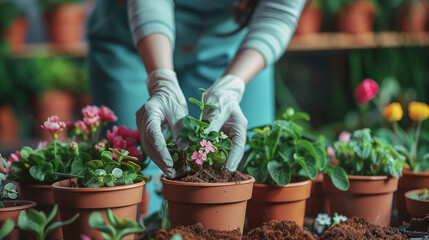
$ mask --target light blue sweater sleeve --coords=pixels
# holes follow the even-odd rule
[[[174,8],[174,4],[173,0],[128,0],[127,4],[129,24],[135,46],[143,38],[151,34],[158,33],[163,34],[168,37],[174,49],[175,37]]]
[[[260,0],[249,24],[249,31],[239,48],[250,48],[254,49],[262,54],[265,60],[266,66],[268,66],[276,62],[282,55],[286,49],[294,32],[300,15],[305,3],[305,0]]]

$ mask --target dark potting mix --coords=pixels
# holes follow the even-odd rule
[[[193,174],[190,174],[178,179],[174,179],[177,181],[185,182],[208,183],[216,183],[231,182],[235,182],[242,181],[250,179],[250,176],[237,171],[231,172],[225,168],[201,168],[199,171]]]

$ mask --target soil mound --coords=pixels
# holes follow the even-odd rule
[[[208,168],[210,169],[202,169],[199,171],[192,175],[188,175],[184,177],[178,179],[174,179],[177,181],[186,182],[209,183],[235,182],[242,181],[250,179],[250,176],[237,171],[231,172],[225,168],[218,169],[212,168]]]
[[[147,239],[152,240],[161,240],[170,239],[176,234],[180,234],[183,240],[241,240],[241,234],[240,230],[224,231],[217,230],[211,229],[205,230],[203,224],[199,223],[191,226],[181,226],[177,228],[172,229],[168,231],[164,229],[161,229],[155,232],[151,233]]]
[[[263,226],[254,229],[248,232],[243,238],[243,240],[269,240],[267,239],[274,240],[312,240],[318,238],[314,236],[307,229],[302,227],[298,225],[293,221],[286,220],[280,221],[273,220],[263,224]]]
[[[429,215],[428,215],[422,219],[418,218],[413,218],[410,223],[410,225],[407,230],[413,232],[428,233],[429,231]]]

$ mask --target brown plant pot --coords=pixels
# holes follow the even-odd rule
[[[403,32],[414,33],[418,33],[425,32],[427,24],[428,16],[428,10],[426,4],[422,1],[418,1],[417,3],[405,2],[398,13],[397,18],[397,27],[399,31]]]
[[[425,188],[429,187],[429,173],[415,173],[409,170],[404,169],[402,177],[399,179],[398,188],[396,194],[396,202],[398,213],[398,223],[406,222],[410,222],[411,216],[407,213],[406,206],[406,200],[405,193],[409,191],[414,189]]]
[[[37,207],[35,207],[37,210],[42,211],[48,216],[52,210],[55,204],[53,196],[53,192],[50,185],[24,185],[20,184],[20,191],[23,199],[33,201],[37,203]],[[63,239],[62,230],[61,228],[57,228],[47,236],[46,240],[59,240]],[[53,220],[53,222],[60,221],[60,216],[58,211],[56,216]]]
[[[12,52],[19,52],[23,50],[25,45],[27,35],[28,27],[28,23],[26,18],[22,17],[15,19],[11,24],[6,30],[4,34],[6,40],[9,42]]]
[[[162,179],[164,196],[168,203],[170,222],[172,228],[181,225],[192,225],[201,222],[206,229],[212,228],[219,230],[233,230],[238,228],[243,231],[247,202],[252,195],[252,187],[255,180],[253,177],[251,179],[243,181],[220,183],[197,183],[173,181],[164,178]]]
[[[106,222],[105,212],[109,207],[115,215],[120,219],[126,218],[130,219],[137,220],[138,210],[138,205],[141,201],[143,197],[144,181],[130,185],[116,186],[112,187],[90,188],[82,188],[70,187],[71,182],[76,182],[76,179],[69,179],[54,183],[52,186],[55,202],[59,207],[60,218],[64,220],[72,218],[77,213],[81,214],[72,224],[62,227],[63,235],[65,240],[73,240],[80,239],[80,235],[84,234],[88,236],[93,240],[102,240],[103,238],[98,230],[96,230],[89,226],[88,219],[92,212],[97,211],[101,212]],[[134,239],[134,235],[129,235],[126,239]]]
[[[414,190],[408,191],[405,194],[406,205],[406,209],[409,215],[413,218],[424,218],[425,216],[429,214],[429,200],[420,200],[414,199],[409,197],[409,194],[420,194],[422,193],[423,189],[418,189]]]
[[[295,221],[298,225],[303,226],[304,220],[306,201],[310,196],[311,184],[311,180],[304,180],[302,181],[289,183],[285,186],[261,184],[254,184],[252,197],[248,204],[247,215],[248,228],[251,229],[262,226],[262,224],[270,221],[271,220],[290,220]]]
[[[306,217],[315,218],[317,217],[318,213],[328,213],[330,216],[329,205],[328,197],[326,192],[323,188],[323,174],[321,174],[316,177],[316,179],[312,180],[311,189],[311,194],[309,200],[308,198],[306,202],[305,215]]]
[[[347,6],[340,11],[337,19],[337,23],[339,31],[351,34],[360,34],[372,32],[374,19],[375,15],[375,5],[371,2],[367,0],[357,0],[352,2]]]
[[[60,46],[66,47],[72,44],[78,43],[82,41],[83,32],[85,20],[86,16],[84,8],[78,4],[66,4],[52,10],[48,11],[44,13],[45,26],[46,26],[48,37],[51,42]]]
[[[3,240],[16,240],[27,239],[28,235],[23,231],[21,231],[18,227],[18,218],[21,211],[27,211],[31,208],[35,207],[36,203],[31,201],[17,200],[11,200],[7,201],[3,201],[5,208],[0,208],[0,227],[2,226],[7,219],[12,219],[15,223],[15,225],[14,230]]]
[[[299,35],[312,34],[320,32],[322,20],[322,13],[321,9],[319,5],[310,0],[305,5],[302,12],[295,31],[295,35]]]
[[[347,191],[342,191],[336,188],[329,177],[325,173],[324,178],[323,187],[328,193],[329,205],[331,213],[337,213],[348,217],[355,216],[367,219],[375,224],[382,226],[388,226],[390,222],[393,194],[396,190],[398,185],[398,179],[386,176],[359,176],[349,175],[350,186]]]
[[[0,144],[5,147],[7,145],[13,146],[14,145],[18,143],[19,137],[18,124],[18,120],[14,112],[12,107],[8,104],[5,104],[0,106]]]

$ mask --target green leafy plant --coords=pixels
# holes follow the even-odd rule
[[[429,200],[429,193],[427,188],[424,188],[420,194],[410,194],[407,196],[413,199],[420,200]]]
[[[9,219],[7,219],[3,224],[0,229],[0,240],[2,240],[3,239],[13,231],[15,225],[13,220]]]
[[[406,163],[402,159],[400,154],[390,145],[381,139],[372,136],[370,129],[365,128],[365,129],[354,131],[350,141],[337,141],[334,145],[335,153],[338,160],[338,166],[342,167],[349,175],[362,175],[366,176],[381,175],[389,175],[398,178],[402,175],[402,164]]]
[[[349,183],[346,174],[342,168],[339,168],[327,163],[326,151],[322,143],[303,136],[303,127],[297,122],[300,120],[309,121],[310,117],[307,113],[300,112],[296,112],[290,107],[283,115],[283,119],[275,120],[273,124],[250,130],[254,133],[247,141],[249,148],[244,157],[244,164],[239,168],[244,172],[249,174],[255,177],[257,183],[286,185],[291,182],[292,175],[304,176],[314,180],[320,171],[326,171],[333,181],[334,185],[339,189],[344,190],[348,189]]]
[[[0,192],[0,199],[5,198],[12,199],[16,199],[18,195],[18,193],[16,190],[16,186],[12,183],[9,182],[4,185]],[[8,171],[6,160],[0,155],[0,166],[4,166],[6,167],[2,169],[0,167],[0,188],[3,184],[3,183],[6,179],[6,178],[5,174],[1,172],[3,169],[6,171]],[[0,208],[4,208],[4,205],[2,201],[0,201]]]
[[[49,223],[53,220],[57,213],[58,207],[56,204],[47,218],[44,212],[31,209],[27,212],[25,211],[21,211],[18,221],[18,225],[20,229],[26,231],[30,233],[38,240],[44,240],[50,232],[59,227],[67,225],[71,223],[80,216],[77,214],[70,219],[65,221]]]
[[[52,10],[61,6],[68,4],[84,2],[87,0],[38,0],[40,7],[45,11],[47,11]]]
[[[111,209],[107,209],[106,214],[107,219],[110,225],[105,223],[102,214],[99,212],[94,212],[90,215],[89,220],[89,225],[94,228],[100,231],[102,236],[105,240],[120,240],[127,235],[132,234],[143,232],[144,228],[137,222],[130,219],[124,219],[120,220],[112,213]]]
[[[232,148],[233,144],[226,134],[213,131],[207,133],[206,130],[210,125],[209,121],[203,119],[203,111],[211,108],[215,108],[215,106],[204,103],[204,97],[206,90],[200,89],[202,94],[201,101],[194,98],[189,98],[189,102],[196,104],[200,109],[200,115],[198,119],[188,115],[182,119],[183,128],[179,132],[179,137],[189,142],[189,145],[186,150],[182,151],[177,148],[176,144],[172,138],[167,139],[167,146],[173,157],[175,163],[174,166],[178,172],[185,166],[189,166],[192,174],[198,171],[202,168],[204,168],[218,164],[222,166],[226,161],[228,157],[229,151]]]

